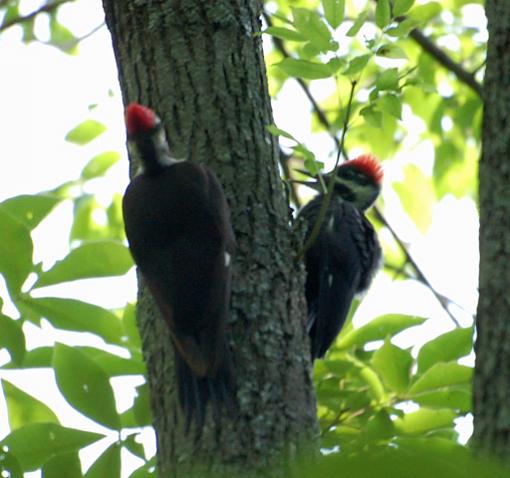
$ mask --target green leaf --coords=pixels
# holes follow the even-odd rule
[[[119,161],[120,157],[120,153],[116,151],[106,151],[93,157],[86,165],[83,169],[81,173],[81,177],[87,180],[99,177],[104,175],[109,168]]]
[[[381,128],[382,126],[383,116],[382,112],[378,110],[371,106],[369,106],[362,109],[359,113],[367,122],[369,124],[376,128]]]
[[[137,324],[136,319],[136,309],[134,304],[129,303],[125,306],[122,318],[125,333],[129,340],[128,343],[132,345],[132,348],[139,349],[141,348],[141,341]]]
[[[156,458],[154,457],[139,468],[133,471],[133,473],[127,478],[155,478],[159,475],[157,473],[156,462]]]
[[[421,374],[427,370],[433,365],[439,362],[450,362],[467,355],[471,352],[473,344],[473,328],[458,328],[441,335],[434,339],[424,344],[420,350],[417,357],[418,373]]]
[[[331,68],[326,64],[291,58],[286,58],[281,62],[275,65],[279,67],[290,76],[307,79],[319,79],[328,78],[332,76]]]
[[[73,347],[76,349],[87,354],[92,359],[111,377],[131,375],[142,375],[146,374],[145,364],[141,358],[139,360],[132,358],[124,358],[94,347]]]
[[[94,194],[84,194],[75,199],[74,206],[73,222],[70,235],[70,241],[81,240],[98,240],[105,236],[105,230],[104,226],[100,225],[95,221],[94,216],[95,211],[102,210]]]
[[[391,90],[395,91],[398,90],[399,81],[398,68],[390,68],[381,72],[376,81],[376,85],[379,90]]]
[[[300,32],[283,27],[271,26],[263,32],[269,34],[274,37],[279,38],[283,40],[301,42],[307,41],[307,38],[303,35]]]
[[[454,362],[445,363],[441,362],[433,365],[422,375],[418,378],[414,384],[410,387],[409,392],[411,395],[426,391],[440,389],[448,386],[471,383],[473,372],[472,368],[458,364]]]
[[[65,137],[66,141],[79,145],[84,145],[90,142],[99,136],[107,130],[106,126],[96,120],[88,119],[81,123],[70,131],[69,131]]]
[[[419,21],[412,19],[407,18],[401,22],[395,27],[390,28],[386,30],[386,34],[392,37],[396,37],[403,38],[407,36],[409,32],[416,28],[420,23]]]
[[[146,459],[144,447],[142,443],[135,440],[140,435],[137,433],[130,435],[123,440],[122,445],[133,454],[138,457],[144,460]]]
[[[359,31],[364,24],[368,16],[368,10],[366,10],[359,14],[351,27],[348,31],[346,35],[350,37],[354,37]]]
[[[342,23],[344,16],[345,4],[345,0],[322,0],[322,4],[324,11],[325,17],[330,26],[335,29]]]
[[[114,443],[109,446],[101,456],[93,463],[84,476],[84,478],[120,478],[121,464],[120,447],[118,443]]]
[[[442,9],[440,3],[434,1],[424,4],[415,6],[408,12],[407,17],[412,20],[415,20],[421,22],[427,22],[440,13]]]
[[[387,388],[398,393],[402,393],[408,388],[413,360],[412,356],[409,351],[400,348],[392,344],[388,337],[383,346],[374,353],[371,361],[371,365],[379,375]]]
[[[368,391],[372,398],[378,401],[384,401],[385,397],[385,392],[384,387],[382,383],[377,374],[370,367],[365,367],[360,370],[359,374],[361,379],[365,381],[368,386]]]
[[[77,451],[73,451],[65,453],[59,454],[54,456],[43,465],[42,470],[42,478],[82,478],[81,465],[79,455]]]
[[[401,119],[402,109],[402,103],[400,97],[393,94],[386,94],[378,98],[377,104],[380,109],[384,112],[398,119]]]
[[[35,284],[34,288],[46,286],[64,282],[96,277],[104,277],[122,275],[126,273],[134,265],[129,250],[120,242],[105,240],[87,243],[74,249],[61,261],[57,261],[53,267],[47,271],[40,274],[39,278]]]
[[[4,476],[11,478],[23,478],[24,476],[23,471],[18,461],[15,456],[4,449],[0,448],[0,460],[1,464],[0,471],[1,472],[9,473]]]
[[[96,362],[83,353],[63,344],[57,343],[55,346],[53,362],[58,387],[68,402],[81,413],[102,425],[115,430],[120,430],[120,419],[115,407],[114,394],[107,374]]]
[[[403,207],[407,214],[411,217],[418,228],[422,233],[426,233],[432,221],[432,208],[436,198],[431,178],[424,175],[420,168],[412,164],[405,166],[405,179],[400,183],[393,183],[393,187],[399,196]]]
[[[32,264],[33,246],[31,237],[28,229],[24,224],[0,208],[0,229],[1,233],[0,248],[0,272],[4,277],[10,291],[15,293],[20,290],[28,275],[32,269]]]
[[[377,56],[394,59],[406,59],[408,58],[404,50],[399,46],[393,43],[389,43],[383,45],[379,47],[376,53]]]
[[[101,439],[104,435],[65,427],[52,423],[39,423],[25,426],[12,432],[0,442],[0,446],[7,446],[10,452],[15,455],[24,471],[32,471],[39,468],[52,457],[56,455],[77,450]]]
[[[60,201],[60,198],[51,195],[41,194],[35,195],[22,195],[10,198],[0,203],[0,209],[12,215],[30,230],[34,229],[51,211]]]
[[[27,425],[44,422],[59,423],[58,418],[50,408],[42,402],[21,390],[6,380],[4,379],[1,381],[7,406],[9,425],[11,430],[13,431]]]
[[[57,21],[56,14],[50,15],[50,38],[49,43],[58,48],[64,52],[69,54],[73,54],[77,53],[77,39],[70,30]]]
[[[396,314],[389,314],[377,318],[365,325],[346,334],[337,342],[338,348],[345,349],[355,346],[362,346],[369,342],[379,340],[383,340],[388,336],[393,336],[406,329],[414,326],[421,325],[426,319],[422,318]]]
[[[424,407],[433,408],[438,408],[442,409],[449,408],[454,410],[458,410],[459,413],[468,413],[472,411],[472,401],[471,384],[454,385],[430,391],[426,391],[410,395],[409,398],[413,401]]]
[[[343,74],[347,76],[352,76],[356,75],[362,71],[365,67],[372,56],[372,54],[363,54],[365,55],[358,56],[352,59],[349,63],[348,67],[344,70]]]
[[[380,410],[371,416],[363,430],[364,435],[373,441],[383,439],[388,439],[394,436],[395,431],[395,427],[386,410]]]
[[[294,23],[295,28],[304,36],[309,40],[312,45],[316,47],[319,51],[324,52],[337,49],[338,47],[337,43],[332,40],[332,36],[329,29],[317,12],[299,8],[292,8]]]
[[[22,363],[25,352],[25,336],[21,327],[21,321],[13,319],[5,315],[0,313],[0,349],[5,348],[8,350],[12,361],[15,365],[19,365]]]
[[[432,410],[425,408],[421,408],[420,410],[406,414],[402,417],[394,420],[395,427],[398,433],[406,435],[422,435],[429,431],[444,428],[452,428],[454,420],[458,416],[453,410],[447,409]]]
[[[276,136],[280,136],[293,140],[297,142],[297,140],[289,133],[279,128],[276,125],[272,124],[271,125],[267,125],[266,128],[272,135]]]
[[[93,333],[102,337],[105,341],[116,344],[123,344],[123,329],[121,323],[121,319],[113,313],[99,306],[73,299],[50,297],[40,298],[24,297],[19,304],[22,310],[28,317],[32,321],[37,322],[40,318],[44,317],[55,327],[59,329]]]
[[[148,387],[147,382],[141,385],[136,387],[136,396],[135,401],[133,406],[134,414],[136,418],[138,426],[148,426],[152,425],[152,417],[150,405],[150,400]]]
[[[378,27],[382,29],[389,23],[391,19],[390,10],[390,5],[389,0],[377,0],[376,8],[375,13],[375,22]]]
[[[394,0],[393,5],[393,15],[396,17],[403,15],[406,12],[413,6],[415,0]]]

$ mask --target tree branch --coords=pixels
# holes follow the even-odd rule
[[[482,86],[475,78],[474,74],[471,73],[464,69],[462,65],[456,62],[418,29],[415,29],[410,32],[410,37],[414,39],[421,47],[439,63],[447,69],[456,75],[459,80],[468,86],[479,95],[478,96],[482,97]]]
[[[74,0],[54,0],[54,1],[45,5],[31,13],[25,16],[15,17],[8,21],[4,23],[0,26],[0,33],[15,25],[26,22],[30,21],[34,18],[41,13],[49,13],[55,10],[62,5],[70,2]]]

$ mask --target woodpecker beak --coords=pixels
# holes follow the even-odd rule
[[[317,191],[322,191],[322,189],[320,183],[317,181],[312,181],[314,182],[309,181],[293,180],[289,180],[289,182],[298,184],[306,186]]]

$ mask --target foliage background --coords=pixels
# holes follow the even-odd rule
[[[271,131],[281,133],[283,179],[300,178],[295,166],[314,171],[332,168],[351,82],[357,82],[353,110],[345,145],[347,157],[370,151],[385,162],[385,186],[377,211],[371,214],[385,251],[385,267],[361,306],[354,305],[351,319],[325,361],[317,361],[315,370],[322,448],[326,455],[320,466],[326,474],[351,469],[360,477],[373,459],[380,465],[381,476],[424,463],[423,470],[452,475],[482,468],[490,477],[500,472],[472,462],[465,448],[459,445],[458,423],[466,423],[460,439],[463,444],[470,434],[473,316],[476,302],[476,164],[480,149],[481,100],[479,88],[484,65],[486,33],[480,2],[449,0],[444,2],[395,0],[392,10],[388,1],[266,1],[266,26],[272,25],[264,35],[271,96],[274,98],[276,124]],[[20,163],[29,144],[28,156],[40,164],[29,163],[22,173],[50,177],[43,192],[25,190],[23,176],[17,180],[5,169],[3,191],[14,192],[0,204],[0,271],[6,284],[2,291],[0,374],[9,426],[0,444],[2,466],[15,477],[39,469],[44,477],[154,476],[154,438],[151,436],[144,368],[134,319],[132,262],[125,246],[120,207],[122,187],[127,183],[120,98],[111,65],[88,66],[87,82],[99,75],[93,98],[77,77],[58,83],[67,88],[49,95],[43,88],[44,66],[36,61],[37,53],[52,48],[50,55],[73,55],[72,68],[77,69],[88,42],[95,42],[94,60],[100,57],[97,48],[109,48],[108,37],[99,20],[89,21],[86,29],[81,15],[92,8],[90,2],[0,1],[0,49],[19,43],[31,54],[36,78],[22,94],[47,98],[41,107],[50,127],[29,121],[23,139],[1,153]],[[64,416],[55,398],[41,401],[43,389],[55,383],[62,400],[89,419],[78,425]],[[3,130],[26,129],[26,104],[12,112]],[[445,68],[414,29],[448,55],[452,63]],[[310,193],[288,184],[294,207]],[[78,112],[69,115],[66,100],[79,105]],[[8,84],[0,90],[9,95]]]

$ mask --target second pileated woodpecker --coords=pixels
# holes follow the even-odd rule
[[[354,296],[368,289],[374,275],[381,263],[382,254],[376,233],[364,213],[375,201],[380,192],[383,172],[379,163],[373,156],[363,155],[353,160],[345,162],[338,168],[330,204],[317,237],[304,256],[307,275],[305,290],[308,307],[308,328],[311,344],[312,360],[323,357],[336,338],[344,323]],[[300,211],[299,216],[305,219],[309,237],[317,218],[325,194],[319,194]],[[318,189],[318,184],[304,183]]]
[[[199,433],[203,425],[207,403],[211,400],[215,419],[221,406],[232,407],[234,388],[233,378],[228,358],[225,338],[230,294],[231,266],[235,245],[234,237],[229,218],[229,208],[219,181],[210,169],[199,163],[172,158],[161,122],[152,110],[136,103],[131,103],[126,110],[126,121],[130,154],[137,160],[140,169],[126,190],[123,201],[123,210],[126,234],[131,252],[166,323],[175,349],[177,386],[180,403],[185,413],[187,430],[194,416]]]

